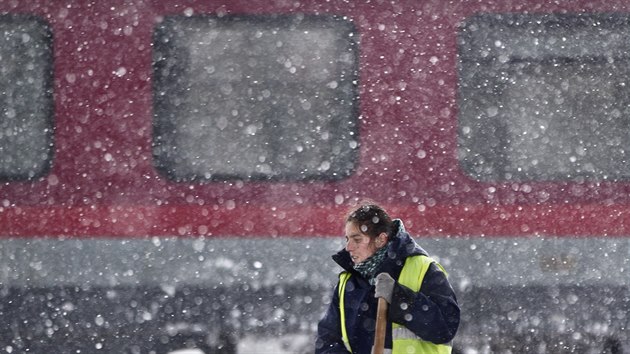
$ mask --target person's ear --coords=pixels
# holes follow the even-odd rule
[[[378,235],[377,240],[377,246],[380,247],[384,246],[387,242],[388,238],[388,236],[386,233],[382,233]]]

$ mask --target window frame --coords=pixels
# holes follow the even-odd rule
[[[492,103],[497,107],[501,107],[501,85],[507,84],[496,77],[513,69],[510,65],[533,65],[548,66],[581,63],[591,71],[606,60],[606,53],[598,52],[598,44],[591,44],[590,48],[585,49],[583,55],[572,55],[575,45],[551,49],[545,48],[528,56],[526,49],[515,45],[513,51],[517,54],[512,56],[506,55],[502,48],[509,47],[503,43],[495,43],[497,48],[493,48],[487,43],[476,43],[475,31],[481,30],[492,34],[508,29],[513,29],[515,37],[521,36],[521,40],[529,34],[531,39],[537,38],[535,30],[566,26],[571,26],[567,31],[580,34],[586,38],[602,36],[600,32],[578,31],[595,23],[604,29],[612,31],[616,29],[630,33],[630,17],[616,14],[492,14],[484,13],[470,17],[460,25],[458,36],[458,85],[457,102],[459,110],[457,135],[458,147],[457,155],[460,168],[469,176],[478,181],[489,182],[533,182],[591,180],[598,181],[605,180],[609,181],[630,180],[630,170],[617,169],[611,170],[601,169],[589,174],[582,164],[571,170],[569,174],[564,173],[558,166],[550,172],[531,170],[519,173],[518,169],[524,165],[509,162],[510,135],[505,123],[515,122],[509,118],[502,122],[478,115],[476,124],[468,124],[475,120],[473,112],[479,112],[491,106],[482,106],[483,101]],[[614,59],[623,58],[627,60],[630,44],[622,43],[612,38],[611,52]],[[475,139],[485,142],[489,147],[473,149],[475,144],[471,142],[469,128],[474,125],[484,126],[484,132],[477,132],[484,137]],[[475,87],[473,75],[489,78],[494,76],[494,81],[488,81],[487,87]],[[626,103],[630,103],[630,91],[612,93],[626,97]],[[630,145],[624,151],[630,163]],[[490,155],[494,154],[496,158],[485,158],[485,154]],[[626,73],[630,79],[630,65]],[[518,44],[518,39],[514,39],[514,43]]]
[[[45,74],[42,78],[44,82],[43,91],[40,98],[47,103],[42,109],[42,124],[46,127],[45,131],[41,136],[47,141],[46,155],[46,159],[34,169],[8,175],[3,173],[0,169],[0,181],[7,182],[17,182],[32,181],[40,178],[48,174],[52,168],[55,149],[55,122],[54,115],[55,111],[54,92],[54,63],[55,59],[54,54],[53,33],[50,24],[44,19],[36,15],[24,14],[0,14],[0,21],[10,25],[15,23],[17,27],[22,23],[27,22],[31,22],[34,26],[38,26],[37,30],[42,32],[43,44],[45,46],[42,51],[48,60],[44,60],[42,70]]]
[[[359,118],[360,114],[359,101],[359,52],[358,33],[356,28],[352,22],[346,18],[333,15],[309,15],[299,14],[289,15],[285,14],[255,15],[229,15],[221,16],[202,14],[204,15],[186,16],[178,15],[166,16],[154,27],[153,38],[154,49],[152,62],[153,72],[153,138],[152,142],[153,162],[155,168],[160,174],[175,182],[219,182],[237,180],[264,181],[282,181],[297,182],[326,180],[331,181],[340,180],[350,176],[358,169],[359,149]],[[166,121],[163,117],[159,117],[160,112],[169,112],[163,107],[167,104],[168,98],[160,99],[162,81],[169,79],[159,75],[161,62],[156,58],[160,48],[162,31],[168,30],[167,26],[175,24],[179,21],[214,21],[228,23],[235,22],[245,22],[260,23],[264,25],[272,25],[282,28],[289,26],[298,19],[300,24],[329,26],[332,24],[340,26],[344,29],[336,40],[342,40],[346,42],[352,58],[352,63],[345,72],[347,74],[343,82],[350,87],[344,95],[335,97],[349,100],[342,107],[348,106],[349,116],[341,114],[332,118],[333,126],[338,125],[347,127],[346,135],[351,137],[356,144],[352,147],[348,147],[341,161],[341,165],[352,166],[345,168],[333,169],[323,172],[313,172],[306,175],[301,171],[292,171],[288,173],[263,173],[251,172],[247,175],[223,171],[207,174],[201,174],[193,172],[181,173],[175,173],[162,159],[156,151],[160,141],[167,134],[169,129],[175,129],[175,121]],[[344,145],[345,140],[340,139],[337,143],[338,146]]]

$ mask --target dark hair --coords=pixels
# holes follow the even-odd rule
[[[361,232],[373,238],[375,238],[382,233],[390,234],[392,230],[392,220],[385,210],[381,207],[373,203],[362,203],[347,216],[346,222],[351,222],[356,224]]]

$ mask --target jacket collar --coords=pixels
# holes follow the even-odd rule
[[[396,218],[393,222],[392,236],[388,244],[388,254],[383,262],[382,269],[386,271],[393,268],[402,268],[405,259],[410,256],[417,255],[428,255],[426,251],[420,247],[405,229],[402,220]],[[345,270],[349,272],[356,272],[353,268],[354,263],[353,263],[349,253],[344,248],[332,256],[333,260]]]

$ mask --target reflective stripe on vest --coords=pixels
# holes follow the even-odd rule
[[[450,345],[440,344],[435,344],[421,339],[412,332],[402,325],[397,323],[392,323],[392,331],[393,349],[386,353],[399,354],[450,354],[452,349]],[[404,265],[398,280],[399,283],[411,289],[415,292],[419,292],[424,277],[429,268],[430,264],[434,263],[446,274],[442,266],[429,257],[420,255],[407,258]],[[347,333],[345,317],[345,286],[351,274],[347,272],[340,273],[339,294],[339,301],[342,337],[346,347],[352,354]]]
[[[340,316],[341,320],[341,328],[343,341],[346,348],[352,354],[351,346],[350,348],[349,338],[347,334],[345,322],[345,307],[344,303],[345,293],[345,287],[349,278],[351,274],[348,272],[344,272],[340,274],[339,291]]]

